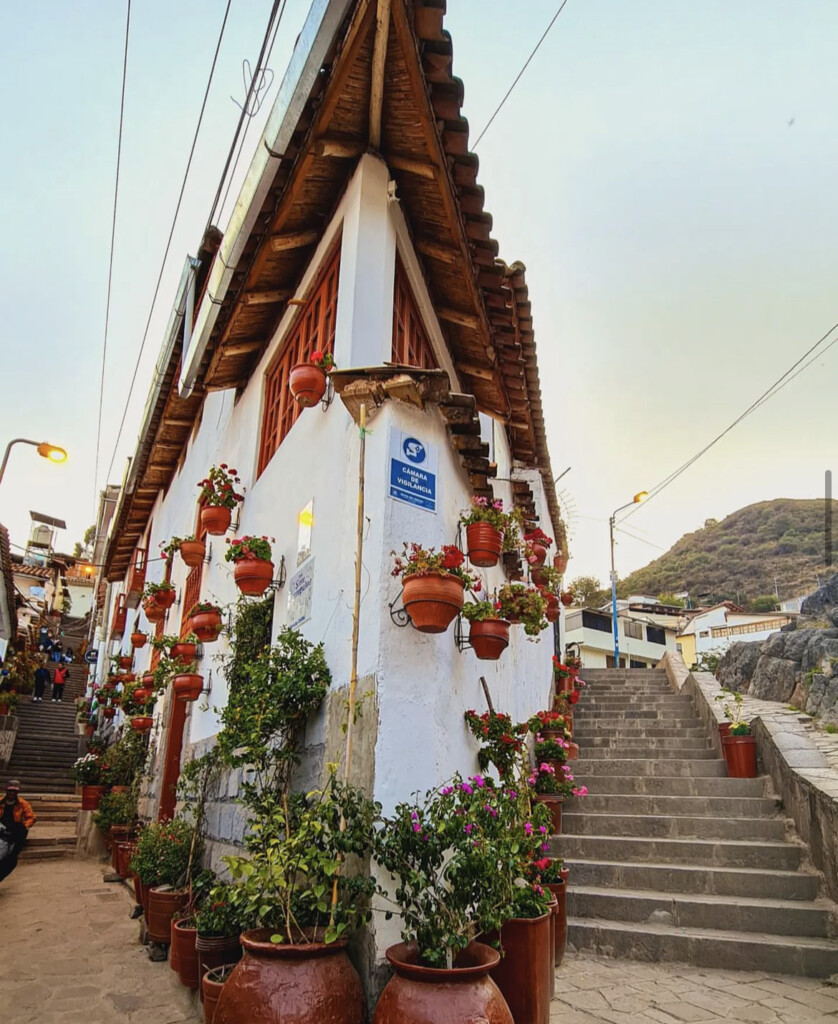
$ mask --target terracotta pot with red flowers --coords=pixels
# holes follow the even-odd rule
[[[535,529],[524,534],[524,557],[530,566],[538,566],[543,565],[546,560],[548,549],[553,543],[553,539],[548,536],[544,531],[539,528]]]
[[[125,656],[120,656],[118,660],[119,668],[127,670],[131,668],[133,659],[131,655]]]
[[[245,536],[230,541],[225,556],[225,560],[233,563],[234,578],[237,586],[244,596],[262,596],[273,580],[274,565],[271,559],[272,555],[271,541],[266,537]]]
[[[463,608],[465,587],[478,592],[482,584],[463,565],[465,557],[462,551],[453,545],[444,545],[438,553],[434,548],[425,549],[416,544],[405,544],[403,555],[396,558],[392,575],[403,581],[403,605],[414,627],[419,631],[429,633],[444,633]]]
[[[555,555],[553,559],[553,566],[557,569],[559,573],[563,575],[567,569],[568,557],[564,551],[561,551]]]
[[[500,614],[510,622],[523,624],[525,633],[529,636],[535,637],[549,626],[545,614],[547,604],[541,592],[522,583],[509,583],[500,588],[497,595]]]
[[[475,494],[471,499],[470,508],[460,515],[460,524],[465,527],[468,558],[473,565],[480,567],[491,567],[497,564],[505,543],[514,545],[517,539],[521,513],[516,509],[509,513],[504,512],[502,500]]]
[[[150,597],[143,599],[142,604],[144,613],[149,622],[153,623],[157,623],[163,620],[166,615],[166,610],[163,606],[158,604],[155,599]]]
[[[232,518],[232,511],[236,505],[244,500],[244,495],[236,488],[240,483],[236,468],[231,468],[224,462],[217,466],[212,466],[204,479],[197,484],[201,487],[199,498],[201,505],[200,518],[202,527],[208,534],[222,536],[229,529]]]
[[[142,716],[135,716],[131,718],[131,726],[134,731],[141,733],[149,732],[153,726],[153,717],[144,715]]]
[[[321,401],[327,390],[328,375],[335,366],[334,360],[330,352],[316,351],[311,354],[309,362],[294,365],[291,369],[289,375],[289,387],[294,399],[300,407],[307,408],[315,406]]]
[[[574,596],[572,591],[565,591],[561,593],[560,598],[561,604],[566,607],[572,606],[574,600]]]
[[[102,709],[103,717],[107,720],[113,719],[116,713],[116,709],[112,706],[108,706]]]
[[[469,641],[477,658],[481,660],[497,660],[509,644],[510,623],[501,617],[498,602],[483,600],[481,601],[469,601],[464,605],[463,616],[470,622]]]
[[[146,645],[148,638],[148,634],[139,630],[135,630],[131,635],[131,644],[134,649],[140,649]]]
[[[222,615],[220,606],[210,602],[198,602],[191,609],[189,615],[189,629],[197,638],[200,643],[214,642],[219,636],[222,626]]]
[[[183,666],[190,666],[195,661],[197,653],[198,637],[194,632],[189,632],[172,645],[169,650],[169,656],[173,659],[177,661]]]
[[[165,580],[158,583],[147,583],[143,595],[143,608],[149,621],[159,621],[164,618],[167,611],[174,603],[176,598],[176,592],[173,584]]]

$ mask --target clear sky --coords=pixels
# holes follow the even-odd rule
[[[608,514],[639,490],[658,483],[730,422],[838,319],[835,252],[838,233],[838,5],[832,0],[571,0],[479,149],[481,176],[503,258],[527,263],[554,470],[571,469],[560,484],[573,529],[570,572],[608,577]],[[0,518],[23,543],[30,508],[68,519],[67,549],[93,519],[95,441],[125,8],[116,0],[67,4],[34,0],[6,17],[0,49],[0,84],[5,94],[3,160],[0,166],[4,243],[0,250],[0,442],[21,435],[66,445],[72,458],[64,467],[51,467],[29,450],[16,449],[0,493]],[[99,486],[105,483],[224,8],[222,0],[134,0]],[[619,534],[618,567],[624,574],[661,553],[683,533],[756,500],[822,495],[824,469],[838,470],[838,344],[626,524],[638,539]],[[186,252],[196,251],[239,113],[229,96],[243,99],[242,60],[256,56],[270,5],[268,0],[235,0],[136,388],[109,479],[118,483],[133,447],[152,369]],[[454,69],[466,84],[465,108],[474,140],[558,6],[557,0],[449,0],[446,24],[454,39]],[[271,62],[279,80],[308,6],[307,0],[290,0]],[[277,89],[276,80],[250,133],[231,196],[235,193]]]

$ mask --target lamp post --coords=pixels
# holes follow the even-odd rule
[[[39,442],[24,438],[15,438],[9,442],[6,447],[2,462],[0,465],[0,484],[2,482],[12,447],[17,444],[27,444],[35,447],[39,455],[55,463],[61,463],[67,460],[67,453],[65,449],[45,442]]]
[[[619,643],[617,609],[617,575],[615,565],[614,540],[615,517],[621,511],[645,500],[648,496],[648,492],[642,491],[635,494],[632,501],[621,506],[614,511],[609,519],[610,537],[611,569],[610,576],[612,600],[612,627],[614,650],[614,667],[619,669]]]

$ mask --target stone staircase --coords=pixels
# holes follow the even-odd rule
[[[673,693],[662,670],[587,670],[581,673],[587,685],[574,712],[574,737],[582,749],[573,769],[577,783],[588,786],[589,796],[565,803],[561,838],[554,839],[555,853],[564,857],[572,875],[568,895],[569,941],[576,949],[646,961],[681,961],[704,967],[766,971],[824,978],[838,971],[838,907],[822,895],[822,877],[806,864],[806,850],[769,791],[768,778],[731,780],[689,698]]]

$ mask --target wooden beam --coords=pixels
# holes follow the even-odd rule
[[[316,243],[320,236],[320,232],[316,230],[279,234],[272,235],[270,239],[270,247],[273,252],[277,252],[291,250],[308,246]]]
[[[463,373],[468,376],[475,378],[487,380],[494,380],[494,375],[492,371],[488,369],[457,361],[455,365],[458,371]]]
[[[479,319],[476,315],[463,311],[443,307],[439,307],[434,310],[438,318],[471,329],[477,329],[480,323]]]
[[[389,36],[391,0],[378,0],[376,18],[375,36],[372,59],[369,116],[369,140],[371,147],[378,151],[381,147],[381,123],[386,62]]]
[[[403,171],[431,180],[436,179],[439,173],[439,169],[435,164],[393,154],[387,155],[387,162],[391,169]]]
[[[462,261],[462,255],[460,251],[423,238],[417,238],[415,241],[415,248],[422,254],[443,263],[450,264],[454,264]]]
[[[248,306],[253,305],[274,304],[278,304],[288,299],[292,296],[293,292],[288,289],[274,289],[272,290],[257,291],[245,293],[242,300],[244,305]]]
[[[362,143],[350,140],[346,140],[335,138],[323,137],[316,140],[313,145],[313,151],[316,155],[329,158],[350,159],[355,159],[363,153],[365,148]]]
[[[240,355],[246,354],[257,350],[263,347],[263,342],[259,340],[251,341],[234,342],[225,344],[218,350],[221,357]]]

